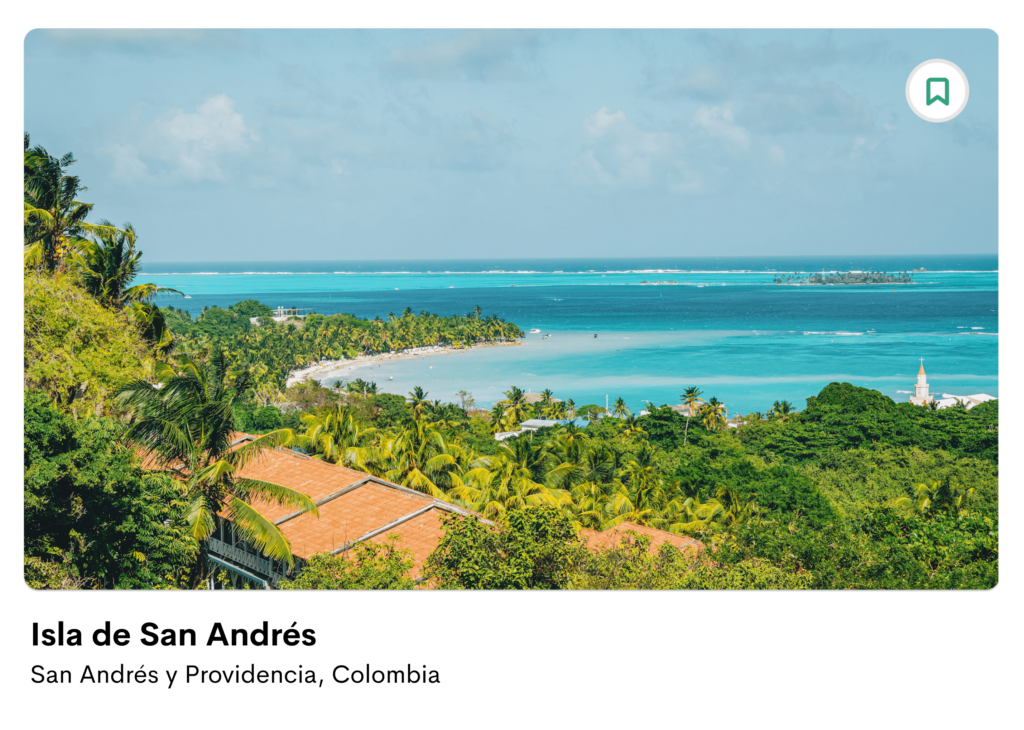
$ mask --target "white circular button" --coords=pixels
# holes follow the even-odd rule
[[[930,122],[944,122],[955,118],[966,106],[969,94],[969,86],[966,76],[958,66],[948,61],[940,59],[933,59],[922,63],[913,70],[908,78],[906,86],[906,97],[911,109],[921,118]]]

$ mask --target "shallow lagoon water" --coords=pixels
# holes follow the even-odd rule
[[[162,301],[197,312],[204,306],[222,306],[253,297],[271,306],[308,307],[325,314],[345,311],[365,318],[411,309],[441,314],[466,313],[477,305],[526,329],[541,328],[542,335],[528,335],[520,347],[480,348],[469,352],[402,360],[356,371],[353,376],[374,380],[386,391],[404,394],[419,384],[434,398],[454,400],[456,390],[467,389],[486,407],[512,385],[535,392],[547,388],[582,405],[623,397],[634,412],[647,401],[675,403],[684,388],[693,384],[724,401],[732,412],[766,411],[775,399],[787,399],[802,409],[806,398],[836,380],[877,389],[897,400],[906,400],[915,380],[920,357],[924,358],[933,393],[998,393],[998,280],[996,256],[909,258],[821,259],[541,261],[482,262],[406,262],[404,272],[395,263],[367,262],[342,268],[336,263],[151,265],[145,279],[186,292],[191,300]],[[921,266],[931,271],[916,275],[914,286],[773,286],[772,277],[779,271],[884,270],[894,272]],[[688,285],[641,286],[643,279],[686,281]],[[269,270],[272,266],[282,273],[228,273]]]

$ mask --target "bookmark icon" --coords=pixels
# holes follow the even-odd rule
[[[949,82],[948,78],[928,78],[926,82],[926,106],[929,106],[938,101],[949,107]]]

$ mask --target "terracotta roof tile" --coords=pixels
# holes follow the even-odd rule
[[[440,508],[435,507],[389,530],[374,537],[370,541],[380,544],[386,544],[391,535],[399,535],[401,539],[397,544],[397,549],[411,550],[414,563],[412,571],[412,577],[416,578],[420,576],[424,565],[431,552],[436,548],[444,534],[442,519],[446,512]]]
[[[627,521],[600,532],[586,528],[581,531],[581,536],[586,541],[588,549],[595,553],[604,550],[617,548],[629,532],[633,532],[639,535],[643,535],[651,538],[650,552],[655,552],[666,542],[674,545],[685,552],[700,550],[704,547],[702,543],[692,538],[640,525]]]
[[[293,554],[306,559],[316,553],[330,552],[364,538],[383,545],[391,535],[399,535],[398,549],[411,550],[414,563],[412,575],[419,578],[426,560],[443,536],[442,518],[446,513],[444,501],[373,478],[364,473],[309,457],[287,449],[265,450],[237,476],[280,484],[305,494],[319,504],[319,518],[309,513],[297,514],[296,508],[255,500],[251,503],[268,519],[277,522],[291,544]],[[630,531],[652,538],[651,551],[655,551],[666,541],[685,551],[695,551],[704,548],[701,543],[691,538],[627,522],[601,532],[585,529],[580,532],[592,552],[618,547],[625,535]],[[239,433],[234,435],[235,448],[239,448],[254,435]]]
[[[319,552],[331,552],[395,521],[433,504],[434,500],[426,495],[414,495],[395,488],[369,482],[321,506],[319,518],[309,513],[288,520],[280,524],[282,531],[291,543],[293,554],[303,558]]]
[[[307,495],[316,503],[368,477],[370,475],[341,466],[303,456],[289,450],[267,450],[258,456],[255,460],[239,472],[238,477],[255,479],[285,486]],[[268,520],[275,521],[295,512],[295,508],[253,500],[253,504]]]

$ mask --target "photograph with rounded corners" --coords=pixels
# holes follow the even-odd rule
[[[989,30],[37,30],[25,37],[24,226],[24,580],[31,589],[127,590],[691,590],[991,589],[998,583],[998,38]],[[72,68],[84,97],[53,92]]]

